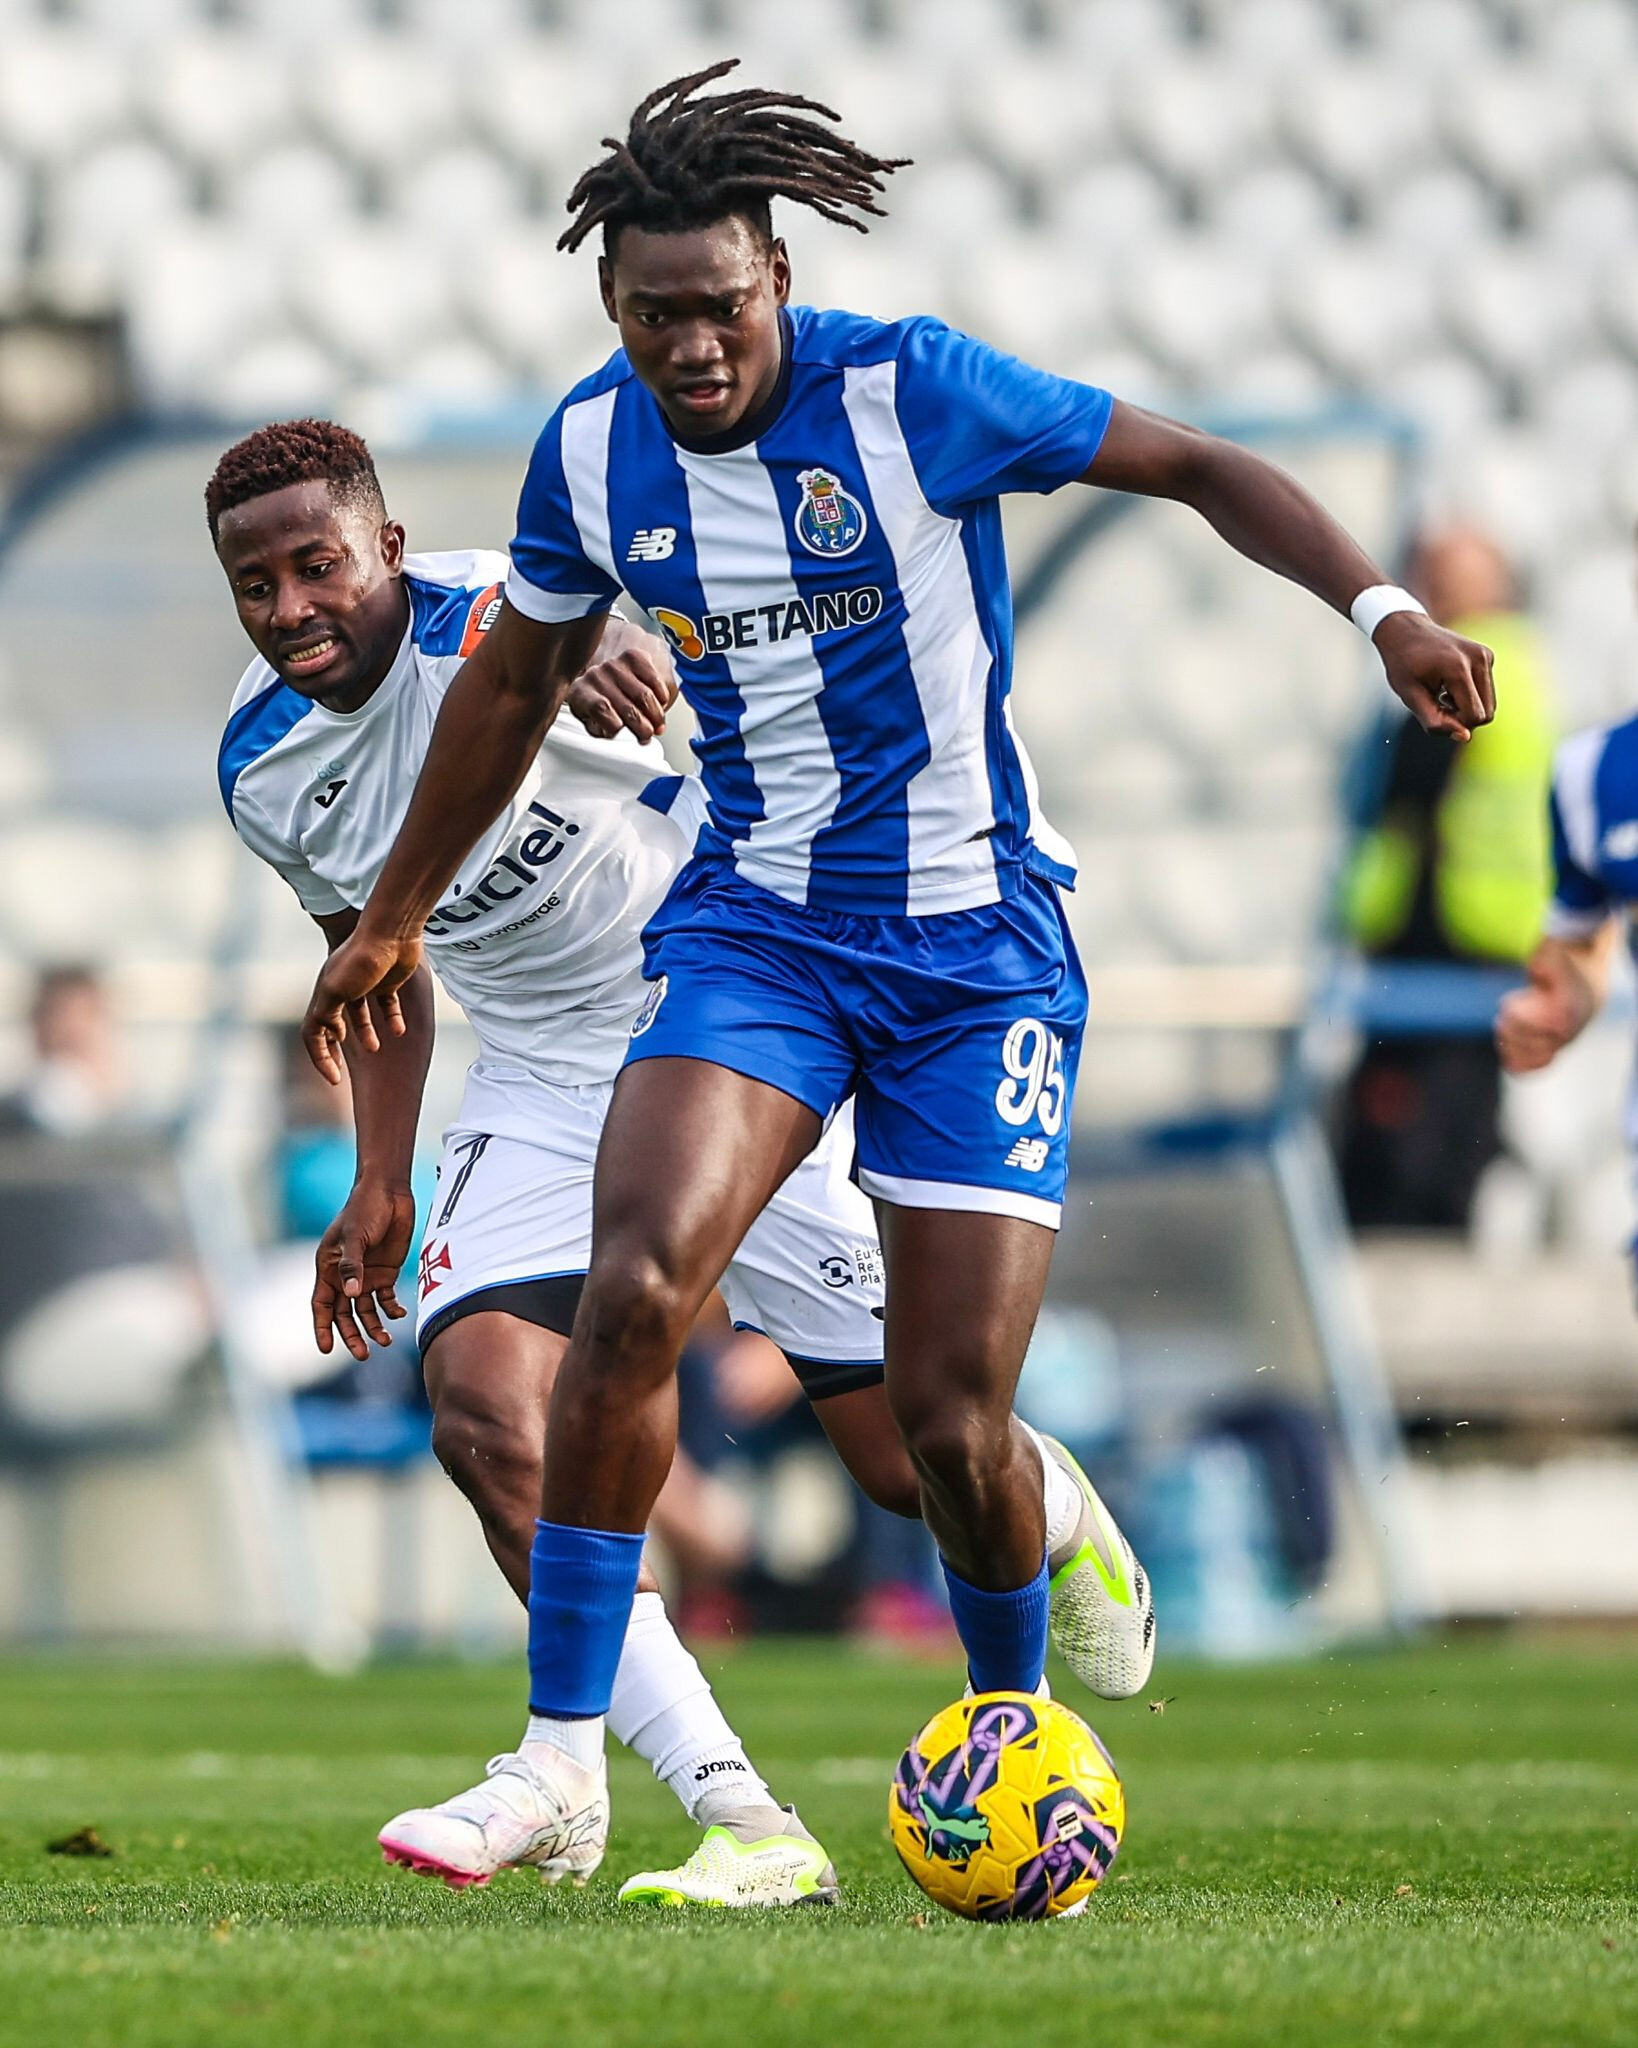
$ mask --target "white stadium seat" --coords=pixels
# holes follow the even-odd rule
[[[594,98],[583,91],[574,49],[555,39],[536,38],[504,50],[504,61],[472,66],[453,86],[464,93],[468,127],[541,180],[546,215],[561,224],[561,206],[578,172],[602,153],[598,139],[611,128],[617,110],[600,93]]]
[[[1369,56],[1349,56],[1303,77],[1286,80],[1280,95],[1280,122],[1297,153],[1339,187],[1359,197],[1402,177],[1412,168],[1435,160],[1434,88],[1418,68],[1394,66]]]
[[[1557,443],[1566,460],[1584,460],[1588,451],[1611,447],[1625,451],[1638,435],[1638,368],[1630,358],[1601,353],[1585,356],[1560,366],[1534,388],[1534,418],[1545,437]]]
[[[1119,300],[1124,326],[1181,378],[1194,385],[1209,387],[1217,375],[1241,358],[1266,346],[1275,336],[1269,294],[1262,274],[1213,239],[1199,236],[1175,238],[1132,260],[1124,270],[1119,283]]]
[[[1367,225],[1380,241],[1399,250],[1441,263],[1462,256],[1499,235],[1502,214],[1494,192],[1472,173],[1452,163],[1415,169],[1401,181],[1384,185],[1370,197]]]
[[[516,224],[478,237],[452,280],[466,323],[486,338],[526,382],[560,387],[573,379],[564,369],[591,369],[615,345],[616,337],[597,302],[595,274],[589,261],[567,259],[553,248],[551,233],[538,224]],[[593,347],[582,351],[578,341],[595,328]]]
[[[365,30],[377,24],[379,13],[377,0],[231,0],[232,21],[241,25],[262,44],[276,48],[282,44],[294,51],[309,53],[319,48],[328,51],[331,40],[355,30]]]
[[[314,240],[314,224],[343,225],[357,215],[363,202],[359,175],[331,152],[310,141],[292,139],[242,163],[221,186],[223,219],[271,256],[304,249]]]
[[[1584,95],[1575,82],[1546,72],[1527,58],[1517,57],[1464,68],[1458,86],[1441,96],[1440,127],[1451,150],[1495,186],[1524,201],[1586,162],[1591,141]]]
[[[1318,180],[1291,163],[1261,163],[1237,175],[1213,183],[1201,196],[1201,231],[1222,239],[1225,244],[1248,259],[1264,263],[1319,246],[1335,236],[1341,226],[1333,198]]]
[[[1051,38],[1069,56],[1098,65],[1159,64],[1169,60],[1181,38],[1181,20],[1166,0],[1044,0],[1042,12]]]
[[[229,420],[257,423],[270,419],[330,415],[340,410],[344,387],[342,370],[334,353],[297,328],[276,324],[259,326],[245,341],[203,365],[195,384],[196,400]]]
[[[108,40],[67,24],[7,30],[0,70],[0,144],[50,164],[69,161],[118,131],[127,115],[125,54]]]
[[[1293,331],[1347,382],[1364,382],[1432,343],[1437,333],[1434,295],[1421,268],[1379,241],[1357,236],[1318,253],[1287,278],[1284,294],[1285,313]]]
[[[1434,444],[1467,447],[1490,425],[1501,417],[1505,398],[1501,384],[1483,364],[1443,343],[1400,363],[1376,381],[1377,395],[1409,415]]]
[[[1043,193],[1091,159],[1108,154],[1114,145],[1110,79],[1088,68],[1068,65],[1050,51],[1032,49],[999,51],[990,63],[972,69],[952,81],[962,127],[979,151]]]
[[[1272,149],[1275,107],[1263,75],[1213,55],[1176,61],[1152,72],[1140,68],[1126,76],[1116,104],[1124,131],[1140,154],[1168,175],[1202,189]]]
[[[136,61],[137,97],[148,119],[172,148],[218,172],[280,140],[288,140],[297,125],[289,66],[282,52],[251,34],[219,27],[170,38],[143,51]]]
[[[129,136],[91,151],[52,181],[45,210],[43,257],[52,282],[76,303],[115,303],[131,268],[143,262],[146,239],[158,228],[193,212],[193,181],[174,155],[152,142]]]
[[[1638,249],[1638,189],[1628,174],[1608,168],[1577,177],[1542,199],[1533,213],[1533,226],[1544,248],[1555,257],[1593,273]]]
[[[1515,12],[1533,60],[1577,78],[1595,80],[1638,64],[1638,16],[1628,0],[1515,0]]]
[[[411,230],[394,223],[342,222],[307,251],[301,263],[290,268],[287,280],[289,306],[346,361],[367,377],[391,377],[396,361],[407,351],[442,336],[448,328],[449,265],[438,262]]]
[[[338,38],[332,28],[324,37],[322,88],[308,95],[302,110],[308,123],[341,155],[387,173],[415,162],[463,126],[461,79],[458,66],[437,46],[379,31]]]
[[[1177,200],[1165,183],[1143,167],[1128,160],[1095,164],[1048,190],[1045,196],[1046,225],[1062,244],[1065,261],[1100,262],[1118,254],[1151,248],[1179,230]]]
[[[1448,331],[1499,372],[1527,378],[1546,373],[1589,340],[1593,329],[1591,291],[1578,273],[1544,260],[1529,248],[1501,247],[1478,252],[1452,267],[1441,293]]]
[[[450,335],[408,352],[392,362],[389,383],[394,391],[403,390],[438,409],[453,412],[493,409],[516,387],[504,361],[477,339],[469,335]]]
[[[264,251],[220,223],[180,223],[151,240],[130,279],[128,316],[133,355],[144,392],[159,403],[190,405],[204,376],[278,310],[279,277]]]
[[[1369,0],[1358,12],[1362,27],[1386,60],[1409,73],[1418,71],[1442,78],[1456,78],[1494,49],[1499,41],[1500,21],[1483,0]]]
[[[1211,43],[1268,72],[1311,71],[1323,65],[1335,44],[1336,22],[1326,9],[1312,5],[1310,0],[1203,0],[1200,10]]]
[[[981,264],[981,252],[1001,242],[1016,228],[1018,196],[1004,174],[971,155],[920,162],[889,195],[895,232],[924,250],[936,252],[963,252],[972,260]]]
[[[387,212],[452,258],[463,259],[483,236],[517,224],[527,212],[519,176],[508,162],[484,145],[466,142],[433,151],[412,165],[393,181],[387,196]]]

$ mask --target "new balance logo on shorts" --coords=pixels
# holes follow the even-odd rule
[[[638,529],[634,535],[626,558],[628,562],[656,562],[669,559],[674,551],[677,533],[676,527],[665,525],[652,528]]]
[[[1024,1138],[1017,1140],[1004,1160],[1005,1166],[1016,1167],[1031,1173],[1040,1173],[1047,1160],[1050,1149],[1048,1141],[1040,1138]]]

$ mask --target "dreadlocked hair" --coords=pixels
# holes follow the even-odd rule
[[[321,481],[330,485],[333,498],[385,519],[385,505],[377,473],[367,445],[359,436],[332,421],[302,419],[266,425],[228,449],[221,457],[205,489],[205,507],[213,542],[222,514],[247,502],[298,483]]]
[[[752,88],[696,100],[698,89],[736,69],[739,59],[728,59],[652,91],[634,110],[626,139],[602,138],[611,154],[582,174],[566,202],[574,218],[557,245],[571,252],[601,226],[606,252],[625,226],[671,234],[709,225],[731,214],[744,213],[766,235],[771,233],[770,201],[786,197],[833,221],[867,233],[868,223],[856,215],[882,216],[883,177],[911,160],[880,159],[808,116],[834,123],[840,118],[833,109],[803,97]]]

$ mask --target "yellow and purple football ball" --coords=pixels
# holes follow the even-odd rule
[[[895,1773],[889,1797],[889,1826],[897,1852],[915,1882],[936,1904],[964,1917],[979,1920],[1043,1919],[1081,1907],[1102,1881],[1117,1853],[1125,1825],[1125,1799],[1120,1779],[1100,1741],[1080,1718],[1058,1702],[1016,1693],[991,1693],[958,1701],[935,1716],[908,1747]]]

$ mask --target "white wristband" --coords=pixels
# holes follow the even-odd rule
[[[1355,597],[1350,608],[1351,621],[1367,638],[1374,641],[1375,632],[1386,618],[1396,613],[1411,612],[1425,615],[1425,607],[1411,593],[1398,586],[1383,584],[1366,587]]]

